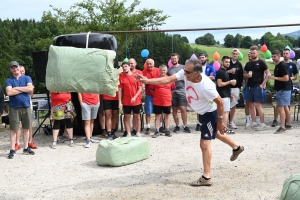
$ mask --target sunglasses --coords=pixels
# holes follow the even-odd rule
[[[183,71],[187,74],[190,74],[194,71],[189,71],[185,70]]]

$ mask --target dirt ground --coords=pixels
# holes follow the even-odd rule
[[[300,128],[297,121],[293,123],[294,129],[282,134],[273,134],[276,128],[269,127],[264,131],[258,132],[244,129],[242,117],[238,123],[236,134],[230,136],[238,143],[244,146],[245,150],[236,161],[232,162],[229,159],[232,153],[230,147],[217,140],[212,142],[213,155],[212,166],[212,175],[213,185],[209,187],[190,187],[188,183],[199,178],[202,171],[202,157],[199,147],[199,132],[195,132],[195,125],[192,114],[188,113],[192,133],[185,133],[181,132],[174,134],[171,138],[162,136],[155,139],[145,135],[149,142],[151,156],[146,160],[122,167],[104,167],[97,165],[95,155],[98,144],[94,144],[88,149],[84,148],[85,141],[83,136],[76,139],[76,146],[72,148],[66,143],[59,143],[57,149],[51,149],[49,146],[52,140],[51,136],[40,133],[34,139],[39,146],[34,156],[23,155],[19,150],[13,160],[6,159],[10,148],[9,134],[1,128],[0,139],[0,162],[1,167],[0,180],[0,199],[129,199],[219,199],[225,200],[240,199],[255,200],[264,199],[268,200],[279,199],[284,181],[292,174],[299,173],[300,161],[299,157],[300,147]],[[272,120],[271,116],[266,116],[268,124]]]

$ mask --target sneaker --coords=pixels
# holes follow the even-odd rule
[[[286,124],[285,127],[285,129],[289,130],[293,128],[292,124]]]
[[[34,155],[35,154],[34,151],[33,151],[28,147],[27,149],[23,149],[23,154],[28,155]]]
[[[233,161],[237,159],[240,153],[242,153],[244,151],[244,147],[242,146],[237,147],[240,149],[236,150],[233,150],[232,156],[230,157],[230,161]]]
[[[158,135],[160,135],[158,131],[156,131],[152,137],[152,138],[156,138],[160,136]]]
[[[73,140],[70,140],[70,144],[69,145],[70,147],[74,147],[75,145]]]
[[[235,134],[235,132],[233,130],[227,129],[225,133],[228,134]]]
[[[112,139],[114,140],[118,138],[119,137],[114,134],[116,133],[112,133]]]
[[[28,143],[28,147],[32,149],[38,149],[38,146],[36,145],[35,144],[33,141],[30,143]]]
[[[15,151],[17,151],[22,147],[20,145],[16,143],[15,146]]]
[[[132,136],[136,136],[137,132],[137,131],[133,129],[131,132],[131,134]]]
[[[16,153],[16,151],[14,150],[10,150],[9,154],[8,155],[8,159],[12,159]]]
[[[246,123],[245,126],[245,128],[246,130],[251,129],[251,124],[250,123]]]
[[[175,126],[174,130],[172,131],[175,133],[177,133],[180,129],[180,127],[179,126]]]
[[[126,137],[127,135],[127,131],[124,131],[122,137]]]
[[[258,125],[255,129],[255,131],[261,131],[266,129],[267,127],[265,123],[260,123],[259,126]]]
[[[91,140],[87,140],[85,146],[85,148],[90,148],[92,141]]]
[[[53,149],[56,149],[57,147],[57,143],[55,142],[54,141],[50,147]]]
[[[273,133],[276,134],[282,133],[286,132],[286,129],[280,126],[278,130],[275,132]]]
[[[60,143],[64,143],[65,141],[65,140],[69,139],[65,136],[58,136],[57,141]]]
[[[127,134],[126,138],[127,137],[131,137],[131,133]]]
[[[106,131],[104,129],[104,131],[100,133],[100,136],[104,138],[107,138],[108,135]]]
[[[150,135],[150,128],[147,128],[145,133],[146,135]]]
[[[252,129],[254,129],[258,127],[260,125],[255,122],[251,122],[250,126],[251,126]]]
[[[272,125],[272,127],[276,127],[278,124],[277,120],[273,120],[271,127]]]
[[[159,130],[160,133],[165,133],[166,132],[164,128],[165,127],[160,127]]]
[[[187,126],[184,127],[184,132],[191,133],[191,131],[189,127]]]
[[[229,127],[233,129],[237,129],[237,127],[234,122],[230,122],[229,125]]]
[[[207,180],[202,177],[199,178],[199,179],[190,183],[190,186],[211,186],[213,183],[211,178],[208,180]]]
[[[195,131],[196,129],[196,131],[200,131],[200,124],[197,124],[196,127]]]
[[[172,137],[171,133],[169,132],[171,131],[166,131],[165,136],[170,137]]]
[[[105,139],[112,140],[113,140],[112,134],[107,134],[107,138]],[[126,131],[126,133],[127,133],[127,132]],[[124,135],[124,134],[123,133],[123,135]]]
[[[142,137],[141,133],[139,132],[137,132],[135,136],[138,137]]]
[[[95,139],[91,137],[90,140],[92,143],[99,143],[100,141]]]

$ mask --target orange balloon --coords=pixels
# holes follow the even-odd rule
[[[265,44],[261,47],[261,51],[265,53],[268,49],[266,45]]]
[[[145,61],[144,65],[144,69],[147,69],[147,65]]]
[[[216,61],[218,61],[220,58],[220,56],[218,52],[216,51],[213,55],[213,59]]]

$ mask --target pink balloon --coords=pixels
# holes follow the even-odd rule
[[[195,54],[191,54],[193,55],[189,58],[192,59],[197,59],[197,56]]]
[[[168,62],[168,66],[171,67],[174,65],[172,63],[170,59]]]
[[[221,65],[218,61],[215,61],[213,64],[215,71],[218,71]]]

